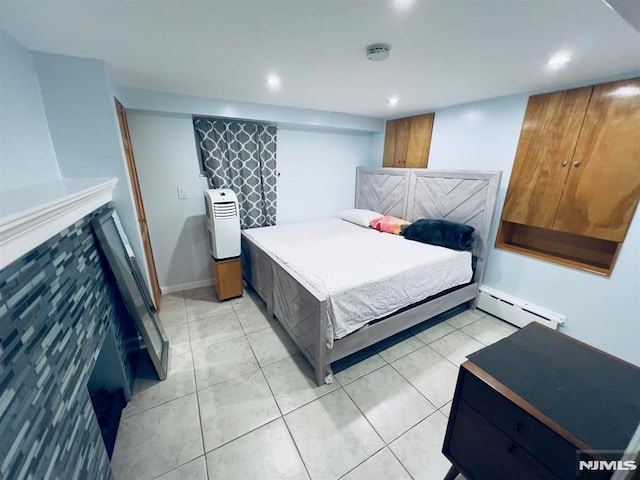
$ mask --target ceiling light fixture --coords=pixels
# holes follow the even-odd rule
[[[396,96],[391,96],[387,101],[388,104],[392,106],[398,104],[399,100],[400,99]]]
[[[276,89],[279,88],[280,84],[280,80],[278,76],[273,74],[267,77],[266,82],[272,89]]]
[[[562,51],[553,55],[546,63],[549,69],[554,70],[559,69],[563,67],[571,61],[571,53],[566,51]]]
[[[393,4],[396,8],[405,10],[409,8],[414,2],[414,0],[393,0]]]

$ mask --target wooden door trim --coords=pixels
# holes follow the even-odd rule
[[[128,122],[125,108],[118,100],[114,98],[118,118],[124,147],[134,200],[138,217],[139,227],[145,253],[147,267],[150,279],[153,298],[157,310],[160,311],[160,299],[161,295],[153,253],[152,245],[150,240],[142,196],[139,184],[138,175],[128,126]]]

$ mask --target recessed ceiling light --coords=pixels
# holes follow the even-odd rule
[[[546,63],[549,69],[555,70],[563,67],[571,61],[571,53],[566,51],[562,51],[553,55]]]
[[[272,89],[276,89],[279,88],[280,84],[280,79],[277,75],[273,74],[268,76],[266,82]]]
[[[399,102],[399,98],[396,96],[391,96],[387,101],[388,104],[393,106],[397,104]]]
[[[396,8],[401,9],[408,9],[414,2],[414,0],[393,0],[393,4]]]

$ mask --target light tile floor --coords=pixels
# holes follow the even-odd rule
[[[134,397],[123,413],[112,461],[115,480],[172,479],[180,480],[363,479],[442,479],[450,465],[441,450],[459,365],[473,352],[514,332],[516,328],[479,311],[464,311],[432,327],[418,326],[334,364],[335,379],[331,385],[315,386],[312,369],[275,319],[268,319],[263,302],[250,290],[241,298],[218,303],[211,287],[163,296],[160,316],[171,343],[168,379],[158,383],[148,363],[141,363],[134,389]]]

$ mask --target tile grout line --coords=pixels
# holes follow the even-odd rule
[[[201,411],[200,406],[199,391],[225,382],[233,379],[227,379],[216,384],[201,388],[198,388],[198,384],[195,373],[195,364],[194,351],[192,343],[190,323],[195,323],[193,322],[189,322],[188,311],[186,305],[186,299],[183,292],[183,297],[185,313],[186,323],[181,325],[186,325],[187,327],[189,342],[189,351],[193,368],[192,373],[195,388],[195,391],[149,408],[140,412],[130,415],[130,417],[159,406],[195,393],[196,397],[196,405],[198,412],[198,417],[200,426],[201,440],[203,454],[192,459],[167,471],[160,474],[160,476],[170,472],[200,457],[200,456],[204,457],[205,465],[205,473],[208,480],[209,474],[208,468],[207,453],[204,438],[204,434]],[[273,399],[280,413],[279,418],[283,418],[282,413],[273,394],[255,354],[253,348],[248,340],[247,335],[238,317],[233,305],[231,305],[231,312],[225,312],[225,314],[233,313],[241,328],[242,333],[243,334],[217,343],[225,343],[223,342],[244,336],[249,344],[251,350],[259,370],[260,370],[266,383],[270,390]],[[217,315],[213,315],[195,320],[196,321],[209,319],[223,314],[219,314]],[[262,425],[236,438],[238,438],[254,431],[264,425]],[[236,439],[233,439],[211,450],[212,451],[220,447],[229,443]],[[213,344],[196,350],[201,350],[217,344]],[[233,377],[234,378],[244,375],[244,374]],[[302,461],[301,455],[300,457]]]
[[[205,475],[207,480],[209,479],[208,464],[207,466],[206,451],[204,441],[204,434],[202,424],[202,418],[200,410],[200,402],[198,392],[198,385],[196,375],[196,371],[195,362],[191,340],[191,332],[189,326],[188,317],[188,313],[186,305],[186,299],[184,296],[184,290],[182,293],[184,301],[185,313],[185,317],[187,320],[187,328],[189,340],[189,351],[190,351],[193,369],[193,379],[196,390],[195,392],[196,396],[196,401],[198,412],[198,418],[200,426],[201,442],[203,454],[205,465]]]
[[[366,415],[359,406],[353,398],[349,394],[347,390],[343,388],[343,389],[349,398],[374,430],[382,440],[386,447],[388,446],[403,435],[437,411],[440,410],[416,388],[410,381],[405,378],[398,372],[393,367],[391,368],[402,377],[408,384],[408,385],[427,401],[428,404],[432,406],[435,410],[419,421],[415,424],[408,428],[388,442],[382,438],[382,436],[373,425],[369,420]],[[359,378],[363,378],[365,375]]]
[[[312,478],[310,474],[307,466],[301,454],[297,444],[290,430],[285,418],[285,415],[279,405],[262,367],[258,363],[258,367],[268,387],[280,414],[280,416],[264,424],[250,430],[208,451],[205,450],[204,456],[206,461],[206,456],[210,453],[243,437],[266,425],[275,421],[279,418],[282,420],[292,441],[305,470],[310,479]],[[339,388],[326,393],[286,413],[291,413],[321,398],[342,388],[340,383],[337,382]],[[253,355],[257,363],[257,358],[251,344],[247,339],[248,342]],[[218,385],[232,379],[228,379],[215,385]],[[292,357],[290,356],[277,361],[285,360]],[[204,387],[203,389],[215,386],[211,385],[212,386]],[[238,378],[237,376],[232,378]],[[208,475],[208,468],[207,473]]]
[[[190,339],[190,344],[191,350],[196,352],[208,349],[217,345],[219,345],[225,343],[229,341],[236,340],[239,338],[246,337],[246,335],[242,332],[240,332],[239,335],[228,338],[224,338],[226,339],[211,344],[206,346],[203,346],[195,348],[191,345],[191,341]]]
[[[375,455],[389,446],[387,443],[369,420],[364,412],[363,412],[344,387],[341,388],[362,416],[382,442],[384,446],[370,455],[357,465],[355,466],[340,477],[339,478],[343,477],[364,463],[370,459]]]
[[[200,401],[198,391],[198,387],[196,375],[195,359],[191,342],[191,332],[189,326],[188,317],[188,313],[186,305],[186,297],[185,300],[185,313],[187,320],[187,328],[189,336],[189,348],[191,356],[193,369],[193,377],[194,383],[196,390],[195,392],[196,396],[196,402],[198,413],[198,418],[200,426],[201,442],[203,454],[205,465],[205,471],[206,479],[209,479],[208,463],[207,463],[205,442],[204,441],[204,434],[202,422],[202,418],[200,406]],[[183,296],[184,298],[184,291]]]
[[[437,410],[434,411],[438,411],[440,407],[438,407],[409,380],[411,379],[406,378],[401,372],[392,365],[390,365],[394,370],[414,388],[418,391],[419,394],[423,397]],[[445,406],[448,402],[452,400],[450,400],[445,403]],[[452,399],[453,397],[453,392],[452,394]]]
[[[237,379],[243,376],[250,375],[248,374],[255,373],[259,368],[260,367],[253,369],[252,369],[239,374],[232,377],[226,378],[224,380],[214,383],[210,385],[203,386],[202,388],[197,388],[197,391],[201,391],[218,386],[229,381]]]
[[[192,358],[194,369],[194,374],[195,376],[196,365],[194,353],[210,348],[216,345],[220,345],[224,343],[236,340],[244,337],[251,350],[254,359],[257,366],[257,370],[261,368],[256,356],[250,343],[246,335],[242,329],[242,325],[240,324],[243,333],[236,337],[230,338],[220,342],[215,343],[206,347],[199,348],[195,350],[193,349],[190,340],[190,349],[192,354]],[[196,391],[200,391],[226,382],[235,379],[253,372],[256,369],[253,369],[225,379],[221,381],[205,386],[199,387],[196,375]]]
[[[189,321],[187,316],[187,323],[196,323],[211,319],[211,318],[223,316],[233,314],[237,319],[237,314],[233,309],[230,311],[228,311],[214,314],[202,317],[195,318],[190,321]]]
[[[248,343],[259,370],[269,390],[273,400],[279,412],[279,416],[240,435],[208,451],[204,445],[204,435],[202,423],[202,420],[200,420],[203,442],[203,448],[205,460],[205,464],[207,467],[207,479],[208,477],[208,472],[207,455],[212,452],[237,440],[279,419],[281,419],[287,430],[305,470],[310,479],[311,478],[307,467],[298,448],[286,422],[284,416],[263,370],[259,363],[251,342],[248,341],[247,335],[241,323],[239,322],[243,332],[243,335]],[[221,384],[239,377],[245,375],[246,373],[204,388],[202,390]],[[237,312],[233,308],[233,313],[237,316]],[[194,363],[194,374],[195,372],[195,361]]]
[[[127,419],[132,418],[138,415],[149,411],[153,409],[167,404],[173,401],[181,399],[192,394],[196,393],[196,390],[185,394],[160,403],[156,404],[144,409],[126,416],[123,416],[122,419]],[[195,385],[195,379],[194,382]]]
[[[340,476],[339,475],[338,480],[342,479],[346,476],[365,463],[373,457],[382,451],[386,448],[388,448],[387,444],[386,444],[383,439],[384,446],[377,450],[369,456],[352,468]]]
[[[272,423],[283,417],[278,417],[271,420],[242,434],[224,443],[219,445],[204,453],[205,459],[207,455],[220,449],[246,436],[267,425]]]
[[[247,336],[251,334],[261,332],[270,328],[271,328],[271,325],[268,325],[263,328],[249,332],[246,331],[244,326],[240,320],[238,316],[238,312],[234,309],[234,313],[235,313],[238,320],[243,331],[245,336]],[[240,309],[243,310],[245,309]]]
[[[404,471],[406,472],[410,479],[414,479],[413,475],[409,472],[407,468],[398,457],[389,445],[387,447],[393,456],[398,462]],[[429,418],[429,416],[422,420],[420,423],[428,418]],[[407,432],[411,430],[410,428]]]
[[[459,364],[457,364],[433,348],[431,346],[431,350],[432,350],[439,355],[459,369],[462,364],[468,359],[465,355],[465,359]],[[455,329],[464,335],[475,341],[479,343],[484,347],[487,347],[484,343],[459,329]],[[449,335],[453,334],[455,332],[449,332],[449,333],[435,340],[425,346],[430,346],[431,344],[444,338]],[[474,353],[478,350],[475,351],[468,354]]]
[[[307,465],[301,453],[298,445],[293,435],[287,422],[284,413],[281,417],[284,425],[292,441],[298,455],[301,461],[309,479],[313,480]],[[266,381],[266,375],[265,378]],[[264,371],[263,374],[264,376]],[[267,383],[268,385],[268,380]],[[275,395],[274,398],[275,400]],[[277,400],[276,403],[277,405]],[[278,407],[279,409],[279,404]]]
[[[411,336],[396,343],[395,344],[388,347],[383,350],[382,351],[386,350],[405,341],[409,338],[414,338],[423,344],[420,347],[405,354],[401,355],[395,359],[391,362],[387,361],[382,355],[380,355],[380,351],[377,351],[378,355],[382,357],[385,362],[390,365],[392,363],[411,354],[427,345],[426,343],[421,340],[414,334],[411,335]],[[381,340],[381,342],[383,341],[385,340]]]
[[[199,396],[198,398],[197,384],[195,376],[195,364],[190,340],[189,341],[189,351],[193,368],[192,371],[192,376],[196,390],[181,396],[154,406],[131,415],[124,418],[129,418],[152,409],[168,403],[172,401],[180,399],[192,394],[196,394],[196,407],[198,411],[198,418],[200,426],[201,440],[203,454],[191,459],[164,472],[153,478],[156,479],[161,476],[176,470],[181,467],[203,456],[205,463],[205,473],[208,479],[208,472],[205,448],[204,445],[204,436],[202,428],[202,421],[200,411]],[[186,314],[186,303],[185,305],[185,316]],[[190,339],[190,333],[188,329],[189,339]],[[188,328],[188,322],[187,325],[187,330]]]
[[[356,378],[345,383],[339,382],[340,387],[344,387],[358,380],[387,366],[391,365],[385,361],[385,364],[378,367]],[[334,378],[338,381],[340,380],[335,377],[334,373]]]
[[[158,480],[159,478],[180,468],[187,464],[192,462],[202,457],[205,461],[205,467],[206,465],[205,453],[196,457],[171,469],[165,472],[160,474],[161,475],[154,476],[152,480]]]
[[[208,463],[206,456],[206,449],[204,437],[204,433],[200,403],[197,381],[196,376],[195,364],[195,360],[193,354],[193,349],[190,349],[192,359],[193,371],[194,383],[196,387],[196,391],[195,392],[196,396],[196,400],[198,412],[198,417],[200,426],[201,440],[202,448],[205,464],[205,471],[207,480],[209,479]],[[191,348],[191,340],[190,342],[190,346]],[[189,333],[190,336],[190,330]]]
[[[382,441],[384,446],[370,455],[357,465],[340,477],[341,478],[348,474],[355,469],[386,448],[388,448],[396,459],[411,478],[411,476],[406,468],[393,452],[389,446],[392,443],[431,416],[436,412],[439,412],[446,417],[441,410],[447,406],[450,401],[438,408],[424,395],[407,379],[392,365],[392,363],[425,347],[430,345],[417,338],[413,332],[409,338],[414,337],[423,344],[421,347],[397,358],[392,362],[387,361],[386,359],[379,354],[379,350],[376,350],[376,354],[382,358],[384,365],[376,368],[375,369],[348,382],[343,385],[336,377],[335,380],[338,386],[336,389],[319,396],[304,404],[299,406],[287,413],[288,414],[300,409],[329,394],[342,389],[349,399],[371,427],[376,434]],[[433,412],[423,419],[396,437],[388,443],[382,438],[359,407],[344,388],[345,385],[348,385],[382,368],[387,365],[390,365],[394,371],[407,381],[412,388],[418,392],[421,396],[425,398],[427,402],[435,408]],[[294,443],[297,452],[309,477],[311,478],[306,464],[304,461],[287,423],[285,419],[285,415],[278,403],[264,371],[264,367],[268,366],[291,357],[297,354],[301,354],[301,352],[296,352],[296,353],[270,363],[267,365],[260,365],[252,345],[246,337],[248,336],[245,328],[239,320],[236,310],[232,304],[232,311],[240,324],[243,334],[249,344],[250,348],[263,377],[275,402],[280,414],[277,418],[255,428],[211,450],[211,452],[238,439],[255,431],[265,425],[273,422],[279,418],[282,418],[289,434]],[[189,334],[189,340],[190,352],[192,360],[194,381],[196,388],[196,396],[201,429],[201,435],[203,446],[203,454],[205,461],[205,467],[207,467],[206,455],[210,452],[206,452],[204,444],[204,433],[202,429],[202,420],[200,412],[200,405],[198,392],[205,389],[225,382],[232,379],[227,379],[221,382],[201,388],[198,388],[195,376],[195,366],[194,351],[191,347],[191,336],[188,320],[186,324]],[[437,354],[458,368],[460,367],[442,355],[438,352],[434,350]],[[484,345],[483,342],[468,334],[461,332],[466,335]],[[460,330],[469,324],[466,324],[459,328],[453,327],[456,330]],[[211,318],[219,315],[214,315],[204,318]],[[266,326],[265,328],[257,331],[265,330],[270,327]],[[471,324],[480,319],[479,318],[469,323]],[[232,340],[241,336],[241,335],[227,340]],[[175,470],[175,469],[180,467],[180,465],[169,471]],[[143,411],[130,415],[132,416],[142,412]],[[186,312],[186,300],[185,302],[185,314]],[[182,398],[188,394],[187,394],[177,398]],[[208,477],[208,467],[206,473]],[[195,460],[196,459],[192,459],[188,462]],[[438,338],[433,341],[439,340]],[[170,401],[162,403],[168,403]]]
[[[386,448],[390,449],[389,450],[409,476],[411,478],[413,478],[404,465],[396,456],[389,445],[397,440],[409,431],[414,428],[435,413],[439,411],[431,401],[430,401],[423,395],[417,389],[409,380],[405,379],[410,386],[419,393],[422,397],[426,399],[429,404],[433,406],[435,410],[415,424],[410,427],[392,440],[387,443],[369,420],[365,414],[349,394],[347,390],[341,387],[347,396],[356,407],[363,417],[382,441],[384,446],[373,453],[351,469],[341,476],[340,475],[339,479],[343,478],[361,465]],[[363,378],[367,374],[358,378]],[[403,378],[401,374],[394,369]]]
[[[406,432],[405,433],[409,432],[408,431],[413,429],[416,428],[419,424],[424,422],[431,417],[438,414],[436,413],[438,413],[442,414],[445,418],[448,425],[448,417],[441,412],[440,411],[438,408],[437,410],[433,412],[424,419],[422,420],[417,424]],[[407,472],[411,478],[415,478],[408,472],[408,470],[400,460],[399,458],[398,460],[405,470],[407,470]],[[391,448],[389,448],[391,451],[393,455],[397,457]],[[451,464],[448,459],[446,459],[449,464]],[[445,431],[445,437],[446,435],[446,429]],[[444,441],[444,438],[441,440]],[[465,480],[464,477],[463,480]]]

